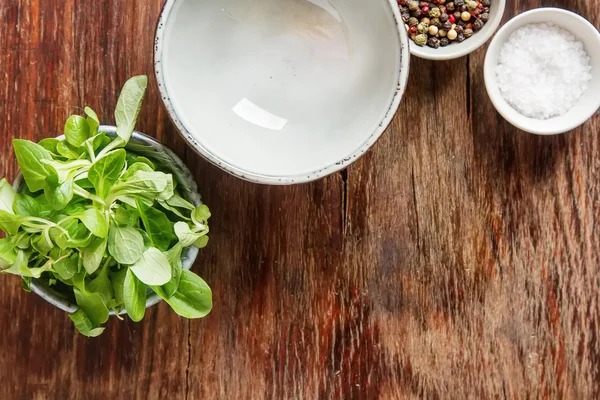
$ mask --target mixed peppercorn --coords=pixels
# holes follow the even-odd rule
[[[451,1],[443,0],[420,1],[414,0],[397,0],[406,29],[414,43],[420,46],[428,45],[433,48],[437,48],[446,46],[453,42],[462,42],[483,28],[489,17],[491,0],[455,0]]]

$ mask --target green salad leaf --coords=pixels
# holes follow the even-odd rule
[[[8,237],[0,239],[0,272],[19,276],[24,290],[30,291],[35,280],[58,291],[60,296],[77,304],[78,309],[69,316],[78,331],[87,337],[95,337],[103,333],[111,311],[118,313],[124,310],[132,321],[139,322],[144,318],[148,293],[155,293],[166,301],[176,313],[188,318],[206,317],[212,307],[212,292],[206,283],[194,273],[183,269],[182,260],[186,247],[205,247],[208,241],[210,210],[204,205],[194,205],[188,192],[180,190],[169,169],[169,157],[139,143],[129,144],[147,86],[147,76],[138,76],[127,81],[117,103],[115,114],[117,133],[111,136],[100,130],[100,118],[90,107],[84,107],[85,116],[73,115],[68,118],[64,127],[64,140],[48,138],[36,143],[19,139],[13,140],[14,150],[25,184],[16,192],[6,179],[0,180],[0,228]]]

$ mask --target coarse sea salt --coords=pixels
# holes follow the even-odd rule
[[[582,42],[578,40],[568,31],[550,23],[525,25],[512,33],[500,52],[496,73],[498,87],[504,99],[514,108],[525,116],[538,119],[547,119],[565,114],[573,107],[586,91],[591,80],[591,64]]]

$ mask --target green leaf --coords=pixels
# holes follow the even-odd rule
[[[157,248],[151,247],[143,253],[140,259],[133,265],[130,268],[135,275],[144,283],[148,285],[159,286],[169,282],[171,278],[171,267],[166,256],[159,250]]]
[[[72,178],[65,181],[55,186],[54,184],[46,184],[44,191],[46,197],[53,209],[58,210],[65,207],[73,198],[74,191],[73,182]]]
[[[164,293],[163,298],[168,298],[172,297],[177,290],[179,286],[180,279],[182,271],[182,259],[181,261],[183,247],[178,242],[174,247],[165,253],[170,264],[172,269],[172,276],[170,281],[161,287]]]
[[[61,278],[67,280],[72,278],[78,271],[78,262],[79,256],[75,253],[68,257],[63,258],[54,263],[53,268],[59,275]]]
[[[50,152],[56,154],[58,154],[57,147],[58,143],[62,142],[61,141],[55,138],[46,138],[41,140],[38,144]]]
[[[90,232],[96,236],[100,238],[106,238],[108,233],[108,223],[106,215],[102,213],[99,209],[95,208],[90,208],[81,213],[74,216],[79,218]]]
[[[118,137],[126,144],[130,139],[135,127],[147,86],[147,76],[142,75],[130,78],[125,84],[119,97],[115,111],[115,117]]]
[[[21,277],[22,286],[23,290],[27,292],[31,292],[31,278],[29,277]]]
[[[15,235],[18,231],[22,223],[25,221],[26,217],[21,216],[13,214],[3,210],[0,210],[0,229],[10,235]]]
[[[42,267],[32,268],[28,268],[29,260],[29,255],[22,250],[17,251],[17,256],[14,263],[10,268],[2,270],[2,273],[12,274],[17,275],[39,279],[42,273],[51,269],[52,265],[50,261],[46,262]]]
[[[106,250],[107,244],[107,239],[95,238],[91,243],[91,244],[82,250],[83,265],[87,273],[91,275],[98,269],[104,256]]]
[[[202,204],[202,205],[198,206],[192,213],[192,218],[193,222],[197,225],[206,225],[208,220],[211,216],[210,210],[207,206]]]
[[[73,322],[78,331],[83,335],[89,337],[96,337],[103,333],[104,328],[96,327],[84,311],[80,308],[75,312],[69,315],[69,317]]]
[[[195,209],[194,205],[177,194],[174,194],[172,197],[166,200],[166,203],[172,207],[183,208],[191,211]]]
[[[11,242],[9,238],[0,239],[0,270],[7,268],[12,265],[16,261],[17,257],[17,253],[14,248],[13,244]]]
[[[205,247],[207,246],[209,241],[209,237],[206,235],[204,236],[202,236],[199,238],[194,242],[194,246],[200,249]]]
[[[111,189],[108,197],[107,203],[112,203],[114,200],[123,196],[135,196],[143,200],[148,200],[152,202],[157,199],[165,199],[169,198],[173,195],[172,188],[172,176],[159,172],[148,172],[139,170],[125,180],[121,180]]]
[[[164,213],[154,208],[145,206],[141,201],[137,201],[137,205],[145,230],[149,236],[152,243],[155,247],[162,251],[166,251],[170,246],[171,242],[174,238],[173,233],[172,223]]]
[[[73,160],[79,159],[82,153],[78,152],[78,149],[72,146],[67,142],[63,140],[64,141],[60,141],[57,145],[57,152],[63,157],[68,159]]]
[[[54,244],[47,238],[46,234],[42,233],[38,235],[33,235],[31,238],[31,245],[34,250],[43,255],[47,255],[54,247]]]
[[[15,199],[16,194],[14,190],[10,185],[4,177],[0,182],[0,209],[10,213],[14,212],[13,211],[13,206]]]
[[[88,172],[88,178],[95,188],[98,196],[104,199],[107,195],[112,187],[117,181],[125,165],[126,150],[120,149],[109,153],[104,157],[96,161]]]
[[[74,287],[74,292],[77,304],[83,311],[94,325],[94,326],[98,326],[107,321],[109,316],[109,311],[102,298],[98,293],[85,293]]]
[[[156,168],[154,164],[151,160],[147,158],[142,156],[139,156],[135,158],[135,162],[138,163],[142,163],[147,165],[152,169],[150,170],[155,170]]]
[[[41,206],[36,199],[30,196],[23,194],[16,194],[12,207],[12,211],[17,215],[38,217],[42,214]]]
[[[119,205],[114,212],[114,220],[120,225],[135,227],[137,226],[139,219],[139,213],[134,209],[127,209],[124,205]]]
[[[67,120],[64,128],[64,132],[66,140],[69,144],[75,147],[81,146],[90,136],[90,127],[86,119],[78,115],[71,115]]]
[[[50,172],[54,172],[57,178],[57,183],[62,183],[71,178],[81,170],[84,170],[91,166],[90,161],[86,160],[70,160],[66,161],[48,160],[42,160],[42,162],[51,168]]]
[[[109,268],[106,265],[100,272],[96,278],[95,278],[88,284],[87,289],[90,292],[99,294],[102,298],[105,304],[114,298],[114,293],[113,289],[112,284],[109,278],[108,271]]]
[[[150,172],[154,172],[154,171],[151,167],[144,163],[139,163],[135,162],[135,163],[129,165],[128,169],[125,172],[120,179],[122,180],[120,181],[125,181],[129,179],[138,171]]]
[[[134,322],[138,322],[143,319],[145,312],[147,289],[146,285],[139,280],[129,268],[126,273],[123,289],[123,299],[127,313]]]
[[[141,258],[144,248],[143,236],[134,228],[125,226],[121,227],[115,224],[111,224],[108,236],[108,249],[110,254],[118,263],[125,264],[133,264]]]
[[[46,184],[46,179],[50,174],[49,167],[42,163],[42,160],[52,160],[51,154],[43,147],[27,140],[15,139],[13,145],[18,163],[28,188],[32,192],[36,192],[43,189]]]
[[[184,222],[177,222],[174,227],[176,236],[177,236],[182,247],[188,247],[195,243],[199,239],[207,232],[198,233],[192,232],[188,224]]]
[[[90,108],[85,106],[84,111],[87,116],[86,120],[89,127],[90,136],[94,136],[97,135],[100,122],[98,117],[96,113]]]
[[[165,300],[178,315],[191,319],[204,317],[212,310],[212,291],[205,281],[191,271],[183,270],[177,292],[170,298]]]
[[[124,305],[124,284],[125,278],[128,268],[123,267],[119,270],[110,272],[110,277],[112,284],[113,289],[115,296],[115,301],[117,305]]]

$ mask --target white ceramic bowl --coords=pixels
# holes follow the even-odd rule
[[[491,100],[498,112],[510,123],[521,130],[540,135],[549,135],[567,132],[579,126],[593,116],[600,106],[600,34],[594,26],[582,17],[572,12],[556,8],[540,8],[520,14],[512,19],[501,28],[492,41],[487,52],[484,67],[484,74],[486,89]],[[575,106],[564,115],[544,120],[539,120],[522,115],[504,100],[497,85],[495,70],[502,47],[514,31],[527,24],[550,22],[567,30],[584,43],[585,50],[591,58],[592,70],[592,79],[586,92]]]
[[[183,136],[196,151],[212,163],[243,179],[266,184],[289,184],[310,181],[344,168],[363,154],[380,136],[394,116],[405,88],[409,69],[408,39],[395,0],[167,0],[157,26],[155,56],[155,70],[159,89],[169,115]]]
[[[440,47],[436,49],[426,46],[418,46],[410,39],[410,53],[421,58],[433,60],[448,60],[458,58],[466,55],[476,50],[486,43],[492,36],[500,24],[505,10],[506,0],[492,0],[490,7],[490,17],[488,21],[481,30],[476,33],[470,38],[460,43],[452,43],[445,47]]]

